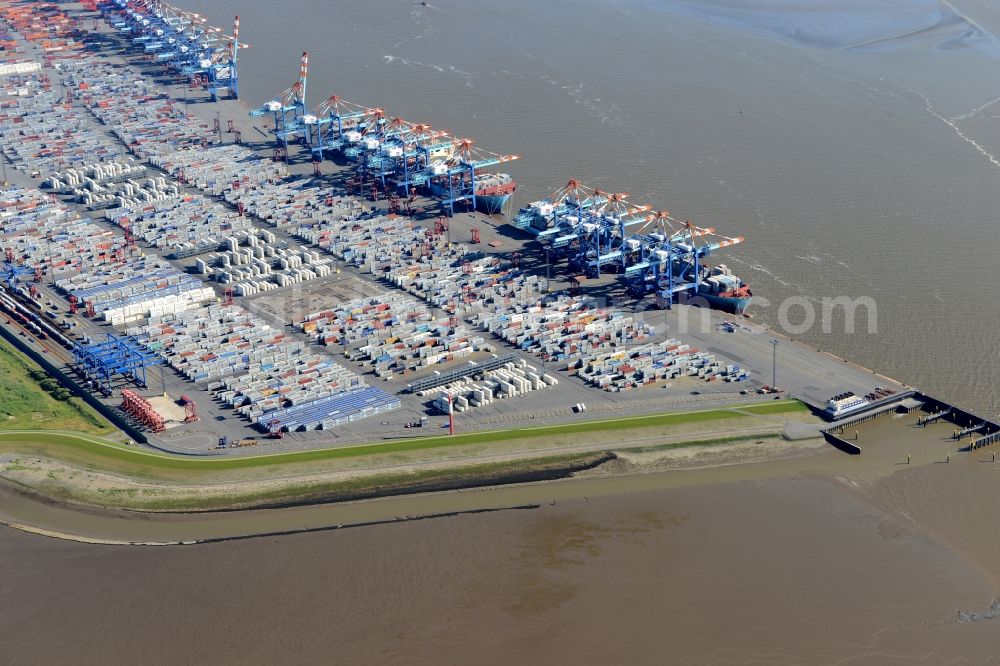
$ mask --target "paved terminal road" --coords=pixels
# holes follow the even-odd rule
[[[645,313],[647,320],[660,326],[666,321],[668,326],[668,336],[678,338],[749,370],[750,375],[764,384],[771,384],[773,368],[772,363],[776,358],[776,385],[791,395],[814,407],[824,408],[827,400],[837,394],[849,390],[863,397],[878,385],[900,391],[906,387],[897,381],[810,347],[745,320],[723,313],[684,306],[677,306],[667,313],[652,311]],[[735,325],[733,332],[726,332],[721,325],[725,321],[732,321]],[[778,340],[776,350],[771,340]]]

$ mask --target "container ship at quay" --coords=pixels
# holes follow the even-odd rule
[[[513,178],[508,173],[487,173],[477,175],[475,181],[475,208],[481,212],[491,215],[503,213],[517,186]],[[438,197],[448,196],[448,181],[432,180],[429,185],[430,193]],[[463,186],[468,187],[467,179]]]
[[[704,299],[712,308],[741,315],[745,313],[752,299],[752,292],[750,286],[737,276],[733,275],[730,269],[724,263],[711,268],[703,268],[703,273],[696,290],[684,293],[681,298],[681,302],[697,304],[697,299]]]

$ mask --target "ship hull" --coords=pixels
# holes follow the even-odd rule
[[[496,214],[501,213],[512,195],[512,192],[498,194],[476,194],[476,210],[489,214]],[[444,187],[437,183],[431,182],[428,186],[429,192],[435,196],[444,196],[448,193]]]
[[[476,195],[476,209],[488,214],[496,214],[501,213],[512,195],[510,194],[503,194],[499,195]]]
[[[695,294],[685,295],[679,299],[683,302],[694,305],[707,305],[711,308],[739,315],[743,314],[749,305],[752,297],[750,295],[742,296],[726,296],[701,292]]]

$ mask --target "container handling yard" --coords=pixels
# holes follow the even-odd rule
[[[0,2],[0,132],[4,183],[0,196],[3,266],[0,323],[5,335],[105,413],[135,440],[164,450],[201,455],[242,454],[255,447],[289,450],[477,430],[748,403],[787,394],[836,421],[826,435],[834,440],[870,414],[919,410],[922,427],[947,420],[973,448],[996,442],[998,427],[892,380],[772,333],[744,317],[752,288],[715,257],[745,240],[673,218],[668,211],[570,180],[546,199],[512,210],[514,156],[489,152],[464,139],[331,94],[307,106],[309,54],[303,53],[291,86],[268,101],[247,107],[239,97],[239,17],[228,34],[197,15],[162,3],[119,1],[70,4]]]

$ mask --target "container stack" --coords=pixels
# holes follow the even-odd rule
[[[13,76],[21,76],[40,72],[41,68],[41,64],[33,61],[15,61],[0,63],[0,77],[5,78]]]
[[[738,366],[724,364],[712,354],[700,351],[674,338],[663,342],[651,343],[623,350],[581,358],[574,365],[580,377],[591,384],[608,391],[624,391],[643,386],[686,377],[733,382],[747,380],[747,373]]]
[[[303,343],[287,336],[240,307],[212,305],[208,307],[151,320],[147,325],[129,330],[130,334],[142,336],[148,348],[164,357],[170,365],[191,381],[207,383],[221,400],[255,422],[266,414],[291,407],[305,405],[363,387],[363,380],[325,355],[309,352]],[[311,412],[309,426],[316,427],[326,416],[319,411]]]
[[[38,4],[34,3],[26,4],[19,3],[13,4],[5,3],[0,5],[0,16],[5,24],[10,26],[22,35],[24,39],[33,44],[41,50],[47,60],[57,59],[64,60],[80,57],[83,44],[76,40],[80,33],[77,19],[67,14],[55,3]],[[14,42],[8,38],[5,43]]]
[[[7,98],[15,101],[16,107],[8,112],[0,123],[0,138],[4,153],[15,166],[27,172],[47,173],[66,170],[99,160],[110,160],[121,155],[124,150],[109,143],[74,106],[60,101],[60,97],[51,91],[44,91],[35,84],[18,89],[17,96]]]
[[[608,349],[623,347],[642,342],[652,333],[651,329],[628,316],[602,308],[595,308],[590,301],[574,297],[561,296],[521,308],[522,312],[484,313],[473,318],[483,329],[521,349],[538,355],[546,361],[566,361],[596,354]]]
[[[300,181],[250,184],[240,183],[240,187],[232,188],[222,196],[232,205],[242,205],[248,214],[279,228],[293,228],[306,227],[323,222],[354,221],[369,213],[369,208],[358,198],[346,196],[334,196],[326,189]]]
[[[84,62],[70,64],[64,67],[64,83],[79,95],[95,117],[106,126],[139,158],[146,161],[155,159],[189,146],[208,146],[218,139],[208,124],[189,117],[182,105],[176,103],[153,82],[131,69],[114,67],[107,63],[89,60]]]
[[[220,249],[228,236],[257,232],[250,219],[240,215],[217,202],[200,195],[187,194],[138,208],[112,208],[104,211],[105,217],[120,225],[128,224],[133,234],[147,244],[160,249],[169,250],[174,257],[182,258]]]
[[[225,238],[222,245],[225,249],[218,253],[212,253],[196,261],[197,272],[223,284],[233,284],[236,295],[244,296],[252,295],[265,290],[293,285],[332,275],[331,259],[311,250],[300,250],[276,245],[274,234],[266,230],[255,230],[251,232],[243,231]]]
[[[91,183],[99,184],[143,177],[147,174],[147,167],[128,158],[117,158],[103,162],[84,163],[78,168],[71,168],[63,172],[55,172],[46,179],[42,186],[64,193],[72,192],[77,188],[85,188]],[[161,176],[158,180],[161,188],[167,187],[165,180]]]
[[[308,226],[299,226],[291,232],[306,242],[321,248],[367,273],[381,276],[404,261],[410,260],[423,246],[427,239],[425,230],[410,220],[385,216],[371,217],[367,216],[353,220],[332,222],[326,221]]]
[[[287,177],[287,169],[283,163],[263,158],[251,150],[240,145],[229,144],[204,148],[189,147],[172,152],[164,152],[150,156],[150,162],[173,176],[210,195],[218,196],[229,190],[237,191],[269,183]]]
[[[357,299],[328,310],[308,315],[299,325],[304,332],[315,335],[321,344],[354,347],[347,354],[353,361],[369,365],[377,376],[384,377],[409,373],[434,364],[445,363],[467,357],[486,346],[483,337],[472,335],[466,326],[455,318],[435,319],[423,304],[399,293],[388,293],[381,296]]]
[[[540,372],[522,360],[518,364],[508,363],[499,369],[486,372],[475,377],[467,377],[432,390],[436,395],[433,404],[442,413],[448,414],[450,409],[456,412],[463,412],[491,404],[496,401],[516,397],[557,385],[558,381],[555,377]]]
[[[400,407],[401,403],[399,398],[392,396],[377,388],[365,387],[351,390],[314,401],[261,415],[256,420],[258,425],[265,430],[281,429],[287,431],[330,430],[342,425],[387,412]]]
[[[200,281],[182,273],[166,262],[154,256],[132,258],[124,264],[109,266],[99,270],[85,272],[58,280],[55,285],[68,294],[77,298],[78,302],[85,303],[113,325],[120,326],[143,319],[186,310],[194,304],[214,299],[214,292]]]
[[[519,303],[534,302],[544,293],[544,280],[506,265],[497,257],[486,257],[469,260],[466,246],[460,245],[441,255],[430,257],[425,257],[397,268],[389,274],[389,280],[395,285],[426,300],[435,306],[467,316],[482,311],[507,311]]]
[[[0,231],[2,231],[4,248],[9,248],[18,263],[47,272],[81,271],[93,269],[117,260],[124,255],[125,244],[123,239],[85,219],[79,218],[76,214],[37,190],[13,188],[0,192]]]

